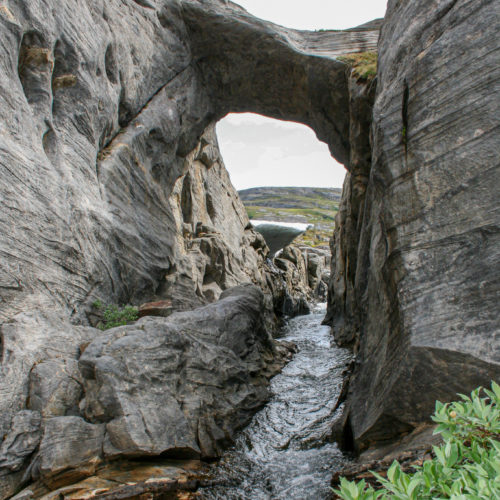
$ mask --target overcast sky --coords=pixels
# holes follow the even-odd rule
[[[312,130],[303,125],[270,119],[257,115],[246,113],[229,115],[218,123],[217,128],[220,148],[233,184],[238,190],[259,186],[310,186],[341,187],[345,173],[344,167],[336,162],[330,155],[326,144],[319,142]],[[384,17],[387,0],[240,0],[236,2],[254,15],[281,25],[298,29],[344,29],[362,24],[378,17]]]

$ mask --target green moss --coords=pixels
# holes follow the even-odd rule
[[[347,64],[352,67],[353,73],[357,78],[364,80],[371,80],[376,76],[377,70],[377,63],[378,57],[377,52],[361,52],[359,53],[346,54],[337,58],[338,60]]]

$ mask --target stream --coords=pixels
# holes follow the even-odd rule
[[[343,456],[336,444],[329,441],[331,425],[337,415],[334,409],[342,384],[342,373],[351,356],[349,351],[336,347],[329,332],[329,327],[320,325],[324,315],[324,306],[319,305],[311,315],[295,317],[286,324],[280,338],[297,344],[299,351],[281,373],[272,379],[271,386],[272,397],[266,406],[254,416],[250,424],[239,434],[234,445],[213,468],[212,472],[216,486],[201,490],[201,498],[208,500],[269,500],[273,499],[302,500],[318,500],[331,498],[331,492],[329,484],[332,473],[346,463],[347,459]]]

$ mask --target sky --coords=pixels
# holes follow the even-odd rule
[[[259,115],[245,113],[229,115],[217,124],[218,139],[223,158],[233,184],[238,190],[260,186],[287,186],[342,187],[346,169],[331,157],[327,145],[319,141],[312,130],[304,125],[270,119]],[[320,29],[344,29],[359,25],[376,18],[384,16],[387,0],[235,0],[253,15],[290,28],[311,30]]]

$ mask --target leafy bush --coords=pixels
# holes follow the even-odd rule
[[[92,304],[98,309],[103,309],[102,313],[103,321],[98,326],[99,329],[104,330],[128,324],[138,319],[138,310],[136,307],[128,305],[121,308],[113,304],[105,307],[99,299]]]
[[[340,489],[334,492],[345,500],[382,500],[387,499],[410,500],[444,499],[463,500],[487,500],[500,498],[500,386],[493,382],[490,390],[479,388],[473,391],[470,396],[460,395],[462,401],[445,404],[437,402],[435,412],[432,418],[438,425],[434,433],[440,433],[444,441],[443,445],[433,447],[435,458],[424,461],[421,467],[416,466],[413,474],[404,473],[396,460],[387,471],[387,479],[373,472],[382,488],[376,491],[371,487],[367,488],[364,480],[357,483],[341,478]],[[483,390],[486,396],[481,397]]]

